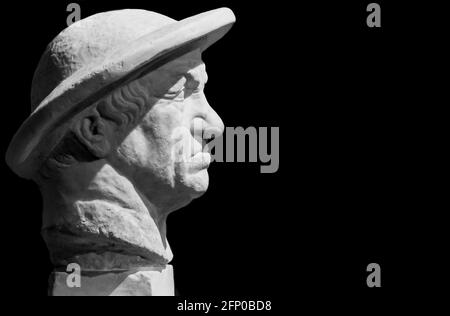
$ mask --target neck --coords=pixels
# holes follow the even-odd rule
[[[56,180],[41,185],[44,203],[43,222],[43,235],[55,265],[64,265],[69,262],[84,262],[84,266],[89,265],[87,258],[97,258],[101,257],[108,268],[115,268],[110,259],[112,253],[114,258],[113,262],[118,261],[123,268],[123,262],[144,260],[146,265],[166,265],[172,258],[172,253],[166,239],[166,217],[151,202],[139,192],[130,180],[119,173],[103,159],[95,162],[79,164],[68,169]]]

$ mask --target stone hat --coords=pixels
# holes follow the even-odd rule
[[[74,23],[61,32],[48,46],[41,58],[33,78],[31,96],[31,114],[17,131],[8,148],[6,155],[6,161],[10,168],[21,177],[30,178],[64,135],[73,117],[81,111],[85,109],[117,87],[157,68],[169,61],[196,49],[204,50],[223,36],[231,27],[235,20],[233,12],[226,7],[205,12],[179,21],[157,13],[144,10],[131,9],[105,12],[93,15]]]

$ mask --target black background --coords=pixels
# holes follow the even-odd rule
[[[82,18],[103,11],[125,8],[140,8],[158,12],[179,19],[222,6],[230,7],[236,14],[237,22],[229,33],[203,55],[210,79],[205,92],[209,101],[227,126],[280,126],[280,165],[277,174],[261,174],[259,163],[215,163],[210,168],[210,187],[204,196],[168,217],[168,237],[175,256],[173,262],[177,294],[183,296],[196,295],[254,297],[296,296],[301,292],[376,295],[366,285],[366,266],[372,262],[380,264],[382,273],[382,291],[405,289],[427,277],[422,264],[422,255],[410,249],[420,247],[423,240],[415,224],[425,199],[417,157],[424,127],[421,120],[420,98],[415,77],[426,58],[421,58],[421,41],[427,37],[414,21],[424,21],[409,11],[410,7],[397,2],[379,1],[382,11],[382,28],[368,28],[366,22],[368,1],[327,1],[286,3],[278,1],[256,3],[244,1],[80,1]],[[3,16],[18,16],[3,33],[6,50],[7,91],[13,98],[4,105],[2,152],[6,150],[12,136],[29,113],[29,95],[33,72],[45,47],[66,26],[66,6],[70,1],[9,4],[3,8]],[[41,198],[37,186],[16,176],[2,163],[3,207],[5,233],[3,253],[7,255],[2,261],[7,267],[4,279],[11,292],[45,297],[51,267],[45,245],[40,236]]]

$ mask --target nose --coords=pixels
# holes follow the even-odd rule
[[[215,137],[219,137],[224,131],[224,123],[220,117],[209,104],[204,94],[198,101],[197,99],[198,104],[196,106],[196,112],[192,121],[191,128],[191,132],[194,137],[203,140],[208,140]]]

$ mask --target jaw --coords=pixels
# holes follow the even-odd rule
[[[157,203],[161,214],[168,214],[188,205],[193,200],[203,195],[206,191],[208,187],[209,181],[207,170],[204,169],[194,173],[177,174],[177,175],[173,182],[173,186],[162,194],[159,194]],[[152,196],[147,196],[148,200],[152,201]],[[150,195],[154,195],[154,191],[153,193]]]
[[[197,198],[203,195],[206,191],[209,185],[209,177],[208,173],[206,169],[204,169],[194,173],[190,173],[185,175],[184,178],[184,182],[183,184],[187,189],[192,197],[193,198]]]

